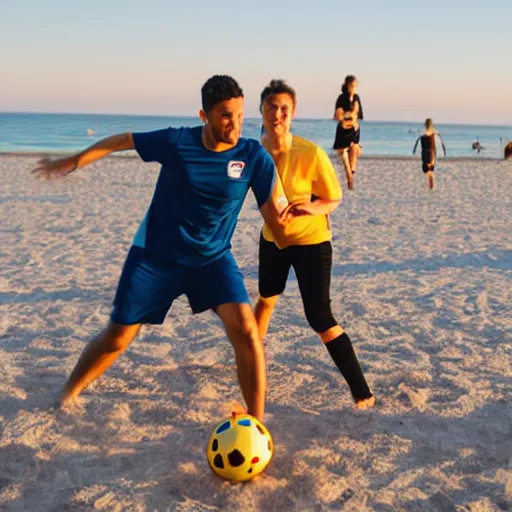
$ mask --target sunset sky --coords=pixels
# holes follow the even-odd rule
[[[490,0],[484,3],[471,0],[387,1],[360,0],[354,3],[324,0],[309,2],[210,0],[169,1],[93,0],[86,2],[59,0],[0,0],[0,111],[47,112],[80,112],[179,115],[195,115],[200,107],[200,87],[211,74],[230,74],[240,82],[246,96],[246,116],[258,116],[258,94],[271,78],[285,78],[297,90],[299,99],[298,117],[329,118],[345,74],[356,74],[367,120],[418,120],[430,116],[441,122],[512,125],[512,0]]]

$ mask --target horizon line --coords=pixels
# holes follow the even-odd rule
[[[71,115],[94,116],[108,116],[131,117],[153,117],[172,118],[199,119],[198,115],[182,115],[160,114],[123,113],[87,112],[60,112],[38,111],[6,111],[0,110],[0,115],[4,114],[37,115]],[[474,126],[484,126],[512,128],[512,125],[468,122],[435,122],[436,125]],[[401,120],[379,119],[365,119],[364,121],[379,123],[394,123],[413,124],[422,123],[425,121]],[[324,121],[333,119],[326,117],[306,117],[296,117],[293,121]],[[261,117],[254,117],[248,116],[244,119],[261,119]]]

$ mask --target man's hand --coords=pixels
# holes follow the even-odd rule
[[[41,178],[52,179],[66,176],[72,172],[77,168],[77,160],[75,156],[62,158],[53,160],[47,157],[39,160],[36,167],[32,171],[32,173]]]

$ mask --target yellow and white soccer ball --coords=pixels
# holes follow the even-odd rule
[[[213,471],[219,476],[225,479],[238,482],[248,480],[261,473],[266,467],[270,461],[273,453],[273,442],[270,433],[262,423],[252,416],[247,414],[238,414],[220,423],[214,430],[208,442],[207,453],[208,461]]]

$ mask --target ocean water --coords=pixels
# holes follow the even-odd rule
[[[71,152],[79,150],[106,136],[127,131],[147,131],[167,127],[194,126],[200,121],[194,117],[179,117],[123,115],[68,114],[9,113],[0,113],[0,152]],[[441,133],[447,148],[448,156],[457,157],[480,157],[503,158],[503,147],[508,140],[512,140],[512,126],[463,125],[447,124],[438,124],[437,128]],[[414,143],[422,128],[422,123],[370,121],[362,121],[361,126],[361,142],[363,146],[363,154],[369,156],[406,156],[411,155]],[[296,119],[292,125],[294,133],[309,139],[327,150],[332,147],[336,126],[335,121],[322,119]],[[244,123],[243,132],[244,137],[259,138],[261,119],[247,118]],[[478,139],[485,149],[478,155],[472,149],[472,143]]]

